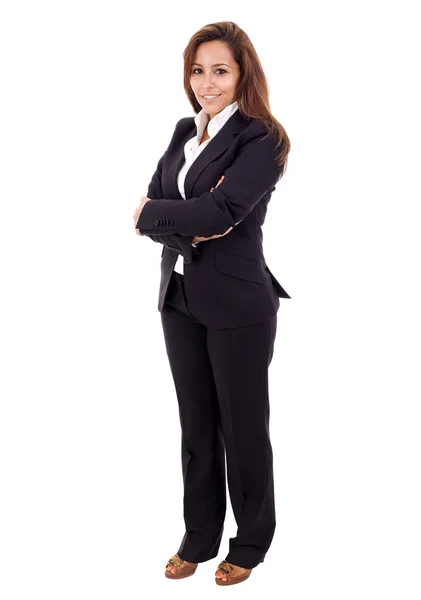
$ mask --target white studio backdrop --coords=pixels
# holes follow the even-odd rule
[[[182,85],[182,53],[191,35],[206,23],[232,19],[250,35],[268,78],[272,111],[288,132],[292,144],[287,172],[272,196],[263,232],[266,261],[292,299],[281,301],[275,350],[271,368],[271,435],[274,453],[277,529],[265,562],[233,593],[245,597],[336,600],[420,598],[420,343],[419,142],[420,136],[419,39],[414,2],[261,2],[247,6],[241,2],[185,3],[85,2],[3,2],[0,11],[1,86],[0,125],[1,368],[0,387],[0,595],[3,600],[123,598],[211,598],[215,593],[214,572],[236,530],[230,504],[219,558],[202,565],[195,576],[177,584],[164,578],[165,561],[176,552],[184,532],[178,410],[157,307],[161,246],[135,234],[132,216],[180,117],[194,115]]]

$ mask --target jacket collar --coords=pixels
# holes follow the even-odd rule
[[[203,108],[194,118],[197,129],[197,134],[195,141],[199,144],[206,127],[210,138],[213,138],[223,126],[236,110],[238,110],[238,102],[236,101],[226,107],[211,119],[208,113],[207,114]]]
[[[235,138],[249,123],[250,119],[243,115],[237,108],[194,161],[188,170],[184,181],[185,195],[186,199],[190,199],[193,186],[197,179],[208,164],[214,160],[228,148],[233,142]],[[171,174],[171,178],[176,182],[178,173],[184,160],[184,149],[185,143],[195,135],[197,130],[195,119],[197,116],[189,118],[184,125],[179,142],[178,148],[175,154],[173,165],[174,170]],[[175,185],[177,199],[183,199],[178,190],[178,186]]]

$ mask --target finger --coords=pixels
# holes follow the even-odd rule
[[[217,188],[218,186],[222,181],[224,178],[224,174],[219,180],[216,186]],[[212,189],[214,189],[213,187]]]

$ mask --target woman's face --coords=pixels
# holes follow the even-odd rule
[[[204,42],[198,47],[191,70],[190,83],[197,100],[204,110],[212,118],[227,106],[233,103],[236,99],[236,89],[240,74],[240,69],[238,64],[234,60],[227,44],[223,42],[214,40],[216,41]],[[217,94],[217,98],[207,100],[204,96]]]

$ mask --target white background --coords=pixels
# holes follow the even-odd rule
[[[292,144],[287,171],[272,197],[264,227],[264,249],[268,265],[292,298],[281,301],[275,350],[270,372],[271,434],[274,453],[277,524],[274,540],[265,560],[244,584],[232,588],[233,597],[336,600],[379,599],[419,600],[421,592],[420,389],[420,164],[419,23],[415,18],[415,2],[259,2],[247,6],[242,2],[182,3],[84,2],[3,2],[0,14],[1,86],[1,186],[0,243],[1,247],[0,594],[3,600],[63,600],[215,597],[214,573],[237,529],[229,506],[219,557],[200,566],[195,576],[179,583],[164,579],[165,562],[178,548],[184,533],[178,409],[157,308],[161,246],[134,233],[133,214],[179,119],[194,114],[182,88],[182,53],[191,35],[206,23],[232,19],[249,34],[269,80],[271,109],[288,133]]]

